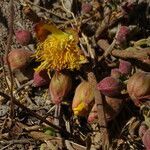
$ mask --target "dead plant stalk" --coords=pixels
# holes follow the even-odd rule
[[[10,77],[10,81],[11,83],[10,88],[8,85],[8,87],[10,94],[11,99],[9,100],[11,100],[10,109],[10,114],[12,120],[14,117],[14,109],[13,98],[14,100],[13,91],[14,84],[13,79],[13,75],[10,65],[8,58],[8,55],[11,49],[11,45],[13,36],[13,30],[14,14],[14,3],[13,5],[14,1],[12,0],[10,0],[10,9],[9,22],[8,20],[9,24],[9,34],[7,39],[7,43],[5,51],[6,62],[8,66],[8,72]]]

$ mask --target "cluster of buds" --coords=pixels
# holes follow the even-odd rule
[[[72,108],[75,115],[80,116],[87,116],[88,114],[88,121],[89,123],[93,123],[96,121],[97,121],[98,116],[97,107],[95,103],[94,105],[94,90],[92,85],[87,81],[82,81],[78,86],[76,89],[75,94],[73,99]],[[123,101],[122,99],[116,97],[114,96],[118,96],[120,93],[121,86],[119,80],[111,77],[107,77],[107,78],[101,81],[102,82],[97,85],[98,89],[105,95],[105,99],[104,108],[106,112],[106,117],[107,121],[110,121],[115,118],[115,117],[120,111],[122,107]]]
[[[22,69],[27,66],[27,64],[30,62],[31,58],[32,54],[33,56],[33,52],[30,51],[22,48],[23,49],[13,49],[9,52],[8,57],[8,61],[10,64],[11,69],[14,70],[18,69]],[[17,42],[24,46],[28,45],[31,41],[32,37],[31,33],[27,30],[18,30],[15,32],[16,40]],[[5,63],[7,63],[6,59],[4,58]]]
[[[132,64],[128,61],[122,60],[118,61],[121,62],[119,64],[119,68],[115,68],[111,70],[111,77],[117,78],[118,80],[121,76],[125,75],[124,76],[130,75],[132,70]]]

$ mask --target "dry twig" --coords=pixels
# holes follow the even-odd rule
[[[76,19],[74,13],[67,9],[64,4],[63,0],[61,0],[62,5],[64,9],[65,11],[66,9],[66,12],[70,13],[72,15],[75,25],[77,25],[78,24]]]
[[[82,33],[82,36],[85,41],[85,42],[87,46],[88,53],[89,53],[92,59],[95,59],[95,51],[94,51],[89,43],[89,41],[87,37],[87,36]]]
[[[14,117],[14,109],[13,98],[14,100],[13,91],[13,85],[14,87],[13,83],[14,85],[13,81],[14,83],[13,78],[13,74],[11,70],[10,64],[8,58],[8,54],[11,49],[11,45],[13,36],[13,29],[14,15],[14,11],[13,0],[10,0],[10,13],[9,28],[9,33],[7,41],[6,51],[5,49],[6,62],[8,65],[8,70],[10,77],[11,86],[9,87],[8,85],[8,88],[10,92],[11,100],[10,98],[11,102],[11,110],[10,115],[13,120]]]
[[[98,117],[98,121],[100,128],[101,135],[102,139],[102,144],[107,145],[108,147],[109,143],[109,134],[107,128],[106,115],[105,117],[104,107],[101,94],[96,88],[97,83],[96,78],[93,72],[89,72],[91,73],[88,73],[88,78],[89,82],[93,85],[95,97],[95,102],[97,106]]]
[[[0,144],[4,145],[7,144],[9,145],[7,145],[0,149],[0,150],[4,150],[8,149],[8,147],[12,146],[10,145],[19,144],[25,144],[33,142],[32,141],[28,139],[21,139],[23,140],[18,140],[4,141],[0,141]]]
[[[109,10],[109,8],[106,8],[106,13],[104,15],[105,18],[101,21],[101,23],[97,29],[96,32],[95,37],[97,38],[107,29],[111,27],[122,19],[125,15],[126,14],[122,12],[118,12],[117,16],[113,19],[110,19],[111,15],[112,15],[112,11]]]
[[[101,22],[101,23],[96,31],[95,37],[97,38],[106,28],[108,28],[109,23],[110,19],[111,11],[108,7],[105,9],[105,17]],[[107,14],[106,15],[106,13],[107,13]]]
[[[51,10],[49,10],[41,6],[37,5],[32,2],[28,0],[24,0],[29,4],[32,5],[40,9],[45,11],[46,12],[51,14],[64,20],[70,20],[67,18],[63,17],[63,16],[58,14],[55,12]]]

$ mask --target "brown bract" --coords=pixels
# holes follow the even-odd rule
[[[36,34],[36,38],[41,42],[45,40],[50,33],[50,31],[46,30],[44,27],[45,23],[41,21],[39,23],[35,24],[34,29],[34,30]]]

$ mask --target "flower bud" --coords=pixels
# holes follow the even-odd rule
[[[69,76],[65,74],[59,73],[55,73],[51,80],[49,87],[49,90],[52,101],[54,104],[58,104],[62,102],[63,98],[66,97],[70,90],[72,85],[72,82],[70,76]]]
[[[142,138],[142,141],[146,148],[146,150],[150,150],[150,129],[148,129],[145,133]]]
[[[10,64],[11,69],[13,70],[17,69],[21,69],[25,67],[26,67],[26,66],[31,60],[31,56],[33,53],[31,51],[23,49],[14,49],[10,51],[8,55],[8,60]],[[4,58],[5,63],[7,63],[6,60],[6,58]]]
[[[135,72],[137,73],[133,74],[133,76],[129,78],[127,85],[127,90],[130,97],[134,102],[136,106],[137,104],[137,107],[140,103],[140,100],[142,100],[141,96],[142,97],[149,95],[150,95],[150,73],[146,72]]]
[[[138,132],[140,137],[144,137],[143,136],[147,130],[148,128],[146,124],[142,123],[139,128],[139,131]]]
[[[107,77],[105,78],[98,83],[97,85],[97,89],[99,90],[106,96],[114,97],[115,96],[120,95],[121,89],[122,88],[121,84],[119,80],[112,77]]]
[[[34,72],[33,83],[34,86],[37,87],[43,86],[49,84],[50,80],[46,70],[42,70],[38,72]]]
[[[130,29],[126,26],[121,26],[120,28],[117,36],[116,39],[118,43],[118,44],[122,44],[126,42],[127,40],[128,35],[129,37]]]
[[[122,74],[127,75],[131,73],[132,67],[131,63],[127,61],[121,60],[120,59],[119,70]]]
[[[30,32],[26,30],[20,30],[15,32],[17,42],[20,43],[20,44],[25,46],[29,44],[31,40],[31,36],[32,37]]]
[[[119,69],[117,68],[113,68],[115,69],[111,69],[111,77],[118,79],[119,79],[122,74],[121,73]]]
[[[89,3],[84,3],[83,2],[82,7],[81,9],[83,14],[89,13],[92,9],[92,5]]]
[[[106,101],[104,101],[104,106],[103,104],[104,108],[106,117],[106,120],[107,122],[112,120],[118,115],[121,110],[124,103],[123,99],[115,98],[107,97],[107,96],[105,97]],[[93,122],[97,121],[98,117],[97,108],[95,103],[88,117],[88,122],[91,123],[95,123]]]
[[[90,103],[91,105],[94,99],[94,91],[92,86],[89,82],[85,81],[82,81],[78,86],[75,91],[75,95],[74,96],[72,105],[72,109],[75,115],[84,116],[87,114],[90,108]]]

